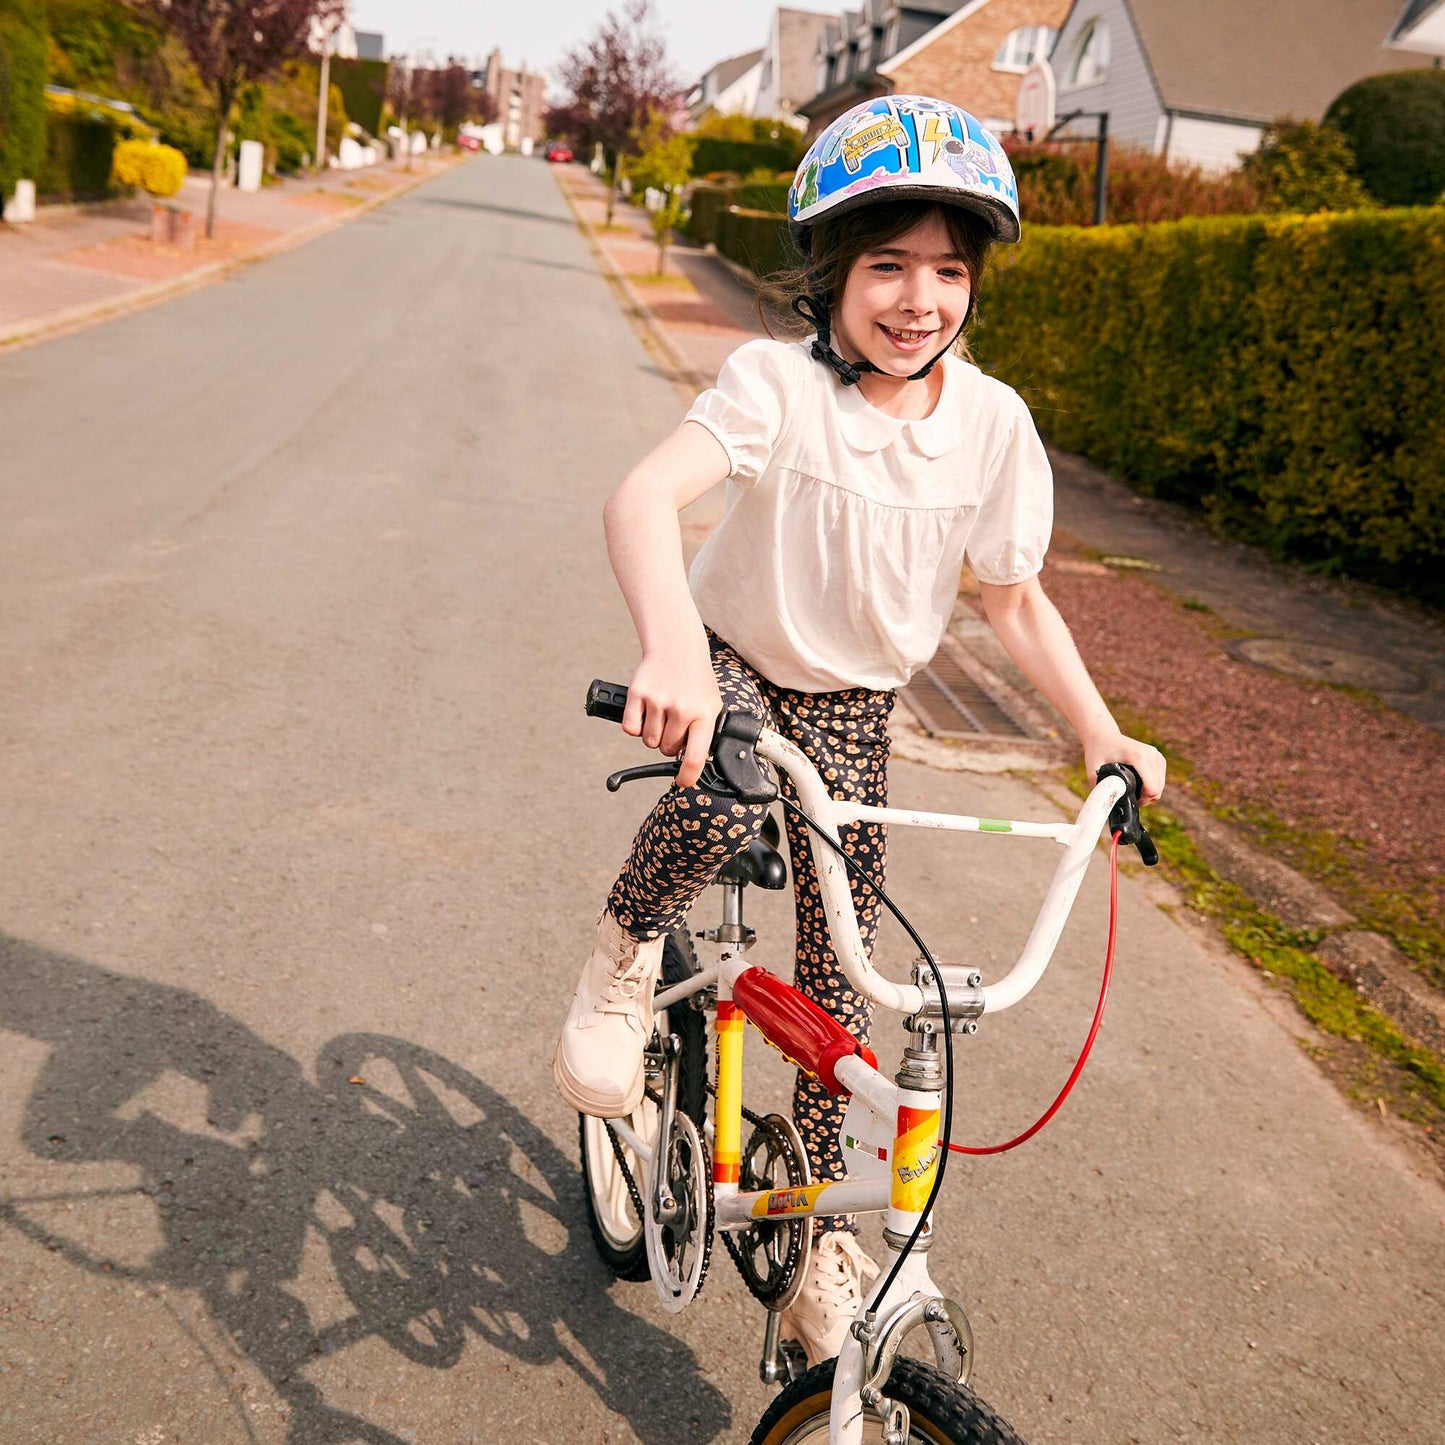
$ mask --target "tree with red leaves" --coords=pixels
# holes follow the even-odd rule
[[[587,42],[566,52],[557,74],[567,91],[566,99],[548,112],[548,125],[589,151],[600,141],[609,167],[608,219],[610,226],[620,158],[635,149],[635,136],[654,113],[674,110],[682,89],[667,60],[664,40],[656,27],[650,0],[628,0],[620,12],[610,11]]]
[[[153,15],[169,28],[183,44],[217,104],[217,134],[206,222],[207,239],[214,234],[216,196],[225,153],[225,141],[232,108],[242,88],[275,72],[285,61],[305,52],[314,25],[328,26],[344,17],[347,0],[131,0],[137,9]]]

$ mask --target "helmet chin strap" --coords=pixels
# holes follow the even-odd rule
[[[865,359],[853,364],[844,358],[831,346],[831,320],[829,310],[823,298],[805,294],[793,298],[792,310],[815,328],[816,335],[811,348],[811,355],[825,364],[836,374],[844,385],[857,385],[863,372],[894,376]],[[962,324],[947,345],[918,370],[905,378],[910,381],[924,379],[957,341],[963,330]]]

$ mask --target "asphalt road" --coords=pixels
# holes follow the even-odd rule
[[[184,1445],[745,1440],[769,1395],[754,1375],[762,1321],[722,1257],[693,1309],[668,1319],[643,1285],[608,1284],[583,1228],[572,1119],[550,1091],[549,1052],[606,885],[648,798],[599,786],[637,747],[579,712],[590,676],[626,677],[634,645],[605,563],[597,509],[620,473],[683,409],[627,325],[541,162],[478,160],[312,244],[162,307],[0,360],[0,1441],[8,1445]],[[1442,1439],[1442,1194],[1388,1131],[1342,1101],[1308,1058],[1305,1025],[1222,949],[1181,922],[1163,885],[1127,877],[1115,993],[1095,1060],[1057,1123],[1016,1154],[955,1167],[934,1270],[969,1305],[978,1339],[977,1386],[1034,1441],[1350,1442]],[[1053,1095],[1087,1026],[1103,946],[1104,880],[1093,878],[1055,970],[1026,1005],[986,1027],[965,1056],[956,1137],[986,1142],[1027,1124]],[[1021,941],[1052,861],[1047,844],[895,837],[895,891],[945,956],[997,972]],[[895,802],[1000,816],[1051,816],[1053,806],[1024,782],[896,765]],[[785,965],[787,920],[778,900],[759,911],[767,957]],[[781,1102],[779,1063],[755,1046],[755,1107]]]

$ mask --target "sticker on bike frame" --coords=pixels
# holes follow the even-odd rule
[[[979,831],[987,833],[1011,833],[1013,829],[1013,823],[1005,820],[979,819]]]
[[[889,1151],[885,1148],[880,1148],[870,1143],[856,1139],[851,1136],[844,1135],[842,1141],[845,1147],[870,1155],[886,1162],[889,1157]]]
[[[926,1207],[939,1154],[939,1129],[941,1114],[938,1109],[916,1109],[900,1106],[898,1113],[897,1137],[893,1152],[890,1203],[895,1210],[920,1214]]]
[[[754,1218],[782,1217],[816,1212],[816,1205],[819,1197],[830,1185],[829,1181],[806,1186],[775,1190],[759,1197],[752,1206],[751,1213]]]

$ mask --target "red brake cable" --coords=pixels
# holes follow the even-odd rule
[[[1090,1030],[1076,1064],[1060,1092],[1046,1111],[1034,1124],[1011,1140],[991,1146],[966,1146],[954,1143],[948,1145],[949,1151],[974,1156],[998,1154],[1010,1150],[1027,1141],[1049,1123],[1070,1093],[1085,1066],[1101,1024],[1111,978],[1116,940],[1118,904],[1118,855],[1120,836],[1117,832],[1113,835],[1110,851],[1110,911],[1106,955],[1101,986]]]

